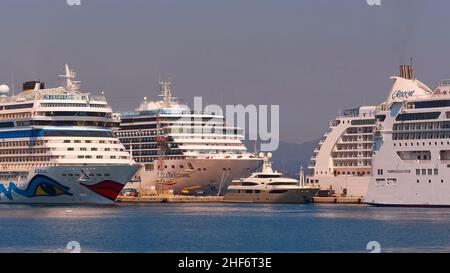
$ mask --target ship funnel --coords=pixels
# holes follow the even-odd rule
[[[412,65],[401,65],[400,68],[400,77],[405,78],[403,79],[413,80],[414,78],[414,69]]]
[[[23,91],[31,91],[35,90],[44,89],[45,85],[44,82],[36,81],[29,81],[24,83],[23,84]]]

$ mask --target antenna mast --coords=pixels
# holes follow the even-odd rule
[[[172,84],[169,77],[169,79],[166,81],[163,80],[159,81],[160,89],[161,94],[158,96],[163,97],[163,103],[164,107],[170,107],[176,98],[176,97],[173,96],[172,89]]]
[[[80,84],[81,82],[76,80],[76,72],[71,69],[68,63],[66,63],[65,66],[65,74],[63,75],[59,75],[59,77],[63,79],[63,84],[67,91],[76,91],[80,89]]]

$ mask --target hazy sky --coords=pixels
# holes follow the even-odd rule
[[[68,6],[65,0],[2,0],[0,4],[0,82],[9,84],[12,71],[17,86],[27,80],[41,79],[51,86],[58,84],[57,75],[61,73],[65,61],[73,65],[83,83],[82,88],[96,92],[104,91],[115,111],[132,110],[146,95],[153,99],[157,94],[158,76],[172,76],[176,95],[190,104],[195,96],[203,96],[207,103],[250,104],[279,104],[281,113],[281,140],[299,143],[321,137],[338,110],[360,105],[381,102],[386,96],[391,83],[388,77],[397,73],[399,64],[408,62],[413,56],[417,77],[433,88],[439,79],[450,78],[450,36],[448,12],[450,8],[450,0],[382,0],[382,6],[376,7],[367,6],[366,0],[210,0],[82,0],[82,6]]]

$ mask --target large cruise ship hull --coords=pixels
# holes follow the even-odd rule
[[[177,194],[196,194],[200,192],[210,195],[224,194],[233,179],[249,176],[253,172],[260,168],[262,161],[257,158],[251,158],[247,159],[194,159],[172,160],[167,160],[163,163],[169,167],[163,173],[164,180],[158,183],[160,175],[156,169],[147,170],[143,165],[137,175],[140,179],[140,182],[130,182],[126,187],[135,188],[141,191],[170,190]],[[187,167],[192,165],[192,169]]]
[[[450,177],[450,172],[447,171],[447,166],[443,165],[439,170],[439,175],[434,177],[415,176],[415,163],[411,166],[404,166],[398,164],[400,170],[411,168],[411,174],[399,176],[392,176],[383,181],[376,181],[376,177],[372,179],[365,201],[368,205],[383,206],[424,207],[450,207],[450,188],[448,184],[448,177]],[[428,168],[436,168],[436,165],[432,165]],[[389,178],[391,182],[387,181]]]
[[[112,165],[74,165],[43,167],[36,167],[28,170],[28,175],[26,179],[14,178],[14,173],[24,173],[24,170],[7,170],[0,171],[4,176],[8,173],[12,174],[12,179],[0,182],[0,203],[13,203],[54,204],[109,204],[113,203],[125,185],[135,173],[138,169],[138,165],[120,164]]]
[[[350,197],[360,197],[364,198],[366,195],[368,190],[369,184],[371,177],[369,176],[334,176],[332,177],[320,177],[318,186],[323,190],[334,190],[337,195],[344,195]],[[319,177],[315,177],[311,179],[316,179]]]

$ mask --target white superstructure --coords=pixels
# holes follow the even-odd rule
[[[308,203],[312,201],[314,196],[319,189],[317,188],[306,186],[303,175],[303,169],[300,173],[300,180],[292,179],[294,178],[283,177],[283,174],[273,170],[270,160],[273,154],[269,153],[265,155],[261,153],[259,157],[263,159],[263,166],[261,172],[256,172],[246,178],[237,179],[232,181],[232,183],[228,188],[228,192],[224,197],[223,202],[241,202],[264,203]]]
[[[414,78],[412,66],[402,66],[400,77],[392,77],[394,83],[386,101],[377,108],[377,115],[383,117],[384,121],[377,121],[377,131],[375,136],[373,174],[365,201],[371,204],[393,206],[450,206],[450,81],[441,81],[437,88],[433,91],[420,81]]]
[[[151,101],[146,98],[134,112],[120,114],[121,121],[120,128],[115,132],[120,140],[131,154],[136,162],[141,164],[141,168],[136,177],[140,182],[136,183],[130,183],[129,187],[138,188],[142,191],[163,190],[172,190],[176,193],[192,194],[200,191],[212,194],[222,194],[232,179],[248,175],[258,168],[262,161],[253,154],[248,152],[242,141],[242,129],[227,126],[223,116],[212,113],[197,113],[190,110],[188,106],[178,102],[172,94],[171,82],[165,81],[160,81],[160,89],[162,100]]]
[[[104,96],[96,96],[80,90],[79,83],[75,78],[75,73],[66,64],[65,74],[61,76],[65,81],[62,87],[46,89],[43,82],[28,82],[23,85],[23,90],[15,96],[6,96],[9,89],[4,87],[0,88],[2,93],[0,97],[0,202],[33,203],[108,203],[113,202],[125,184],[136,171],[137,167],[121,143],[112,133],[112,128],[119,125],[118,120],[112,117],[112,111]]]
[[[309,168],[310,175],[307,179],[307,183],[319,186],[323,190],[329,190],[334,191],[336,195],[345,196],[364,197],[366,194],[371,175],[373,138],[375,126],[375,106],[363,106],[358,108],[346,110],[340,115],[330,122],[330,128],[325,134],[318,146],[314,151]]]

